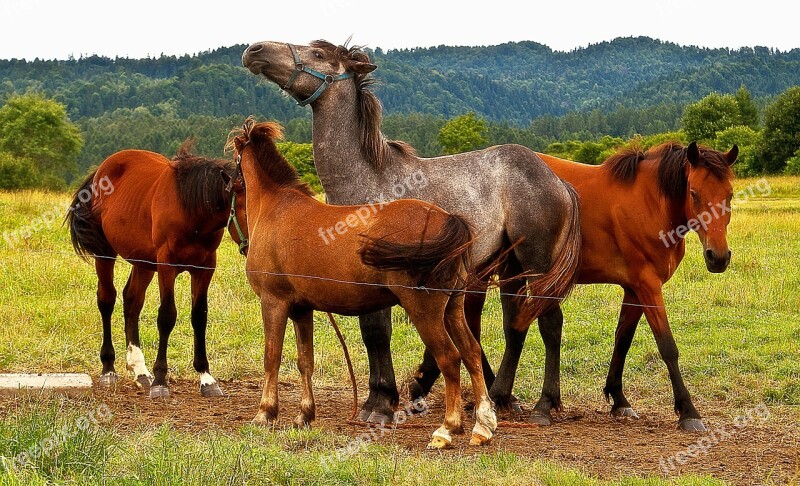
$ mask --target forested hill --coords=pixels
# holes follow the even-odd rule
[[[370,52],[379,69],[374,74],[382,82],[377,89],[387,113],[421,113],[450,117],[473,111],[489,120],[526,125],[539,116],[594,109],[641,108],[664,104],[683,104],[696,101],[712,91],[732,92],[745,84],[756,99],[772,96],[800,82],[800,48],[784,53],[765,48],[745,48],[734,50],[685,47],[644,37],[618,39],[567,52],[558,52],[535,42],[511,43],[486,47],[443,47],[383,51],[379,49]],[[154,114],[226,116],[255,114],[284,121],[309,114],[284,98],[277,88],[240,68],[240,55],[246,46],[238,45],[192,56],[138,59],[91,57],[66,61],[42,61],[0,60],[0,103],[10,94],[35,89],[67,105],[72,120],[97,117],[121,108],[145,107]]]

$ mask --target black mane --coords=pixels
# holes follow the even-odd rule
[[[231,160],[210,159],[194,155],[192,151],[194,144],[193,140],[186,140],[181,146],[171,164],[176,176],[178,195],[184,210],[190,213],[212,214],[219,211],[227,210],[230,202],[221,173],[225,171],[229,176],[233,176],[235,166]]]

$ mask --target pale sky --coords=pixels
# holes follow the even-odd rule
[[[267,40],[305,44],[317,38],[340,43],[352,34],[354,44],[386,49],[451,45],[493,45],[511,41],[532,40],[561,51],[622,37],[643,35],[683,45],[718,47],[766,46],[785,50],[800,47],[797,7],[787,0],[734,1],[664,0],[649,2],[642,0],[550,0],[546,2],[499,0],[471,1],[403,0],[389,3],[371,0],[293,0],[289,1],[243,0],[158,0],[0,0],[0,59],[22,58],[61,59],[91,55],[140,58],[149,56],[193,54],[210,49]]]

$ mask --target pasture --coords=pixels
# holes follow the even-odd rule
[[[0,398],[0,479],[4,483],[96,483],[104,479],[126,483],[296,483],[300,484],[363,483],[631,484],[782,483],[800,481],[800,265],[800,178],[771,177],[768,194],[756,189],[754,179],[737,179],[734,191],[747,191],[747,198],[735,199],[728,239],[734,255],[729,270],[718,275],[707,272],[696,235],[687,237],[687,255],[674,278],[664,287],[667,311],[680,352],[679,364],[695,403],[711,432],[701,436],[677,431],[669,379],[646,321],[641,321],[626,364],[624,379],[626,394],[641,417],[637,422],[611,419],[603,391],[622,291],[614,286],[580,286],[565,303],[561,385],[565,409],[553,426],[544,428],[499,425],[493,444],[479,449],[466,447],[467,437],[457,439],[453,451],[425,452],[423,444],[443,410],[441,380],[428,401],[434,411],[429,416],[412,418],[396,429],[379,430],[349,423],[351,390],[340,346],[324,314],[315,315],[316,372],[314,378],[319,420],[312,430],[293,430],[290,423],[298,408],[300,390],[292,331],[289,325],[280,374],[281,417],[274,431],[249,425],[257,410],[262,377],[263,339],[259,304],[244,277],[244,261],[227,235],[223,241],[209,295],[208,353],[212,371],[227,395],[219,399],[201,399],[192,362],[189,279],[184,273],[175,286],[179,320],[171,337],[168,355],[172,393],[170,399],[153,401],[135,387],[125,370],[121,296],[114,313],[114,341],[121,380],[116,391],[97,389],[86,399]],[[102,331],[96,306],[94,270],[73,253],[62,217],[70,196],[64,193],[21,192],[0,194],[0,263],[0,372],[88,372],[96,379],[101,369],[99,354]],[[422,356],[422,343],[401,309],[395,308],[392,348],[399,385],[406,384]],[[514,391],[529,411],[538,397],[542,380],[544,351],[535,326],[529,333]],[[495,291],[485,308],[482,343],[491,362],[498,365],[503,350],[500,305]],[[358,378],[361,400],[366,396],[368,365],[356,318],[339,318]],[[158,290],[151,286],[141,317],[141,339],[148,366],[156,355]],[[120,262],[115,280],[120,292],[131,267]],[[34,450],[43,445],[26,466],[13,461],[21,453]],[[81,419],[100,411],[106,419],[81,428]],[[465,429],[474,422],[467,412]]]

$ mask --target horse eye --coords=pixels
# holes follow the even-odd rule
[[[314,56],[318,59],[323,59],[323,55],[318,51],[314,51]]]
[[[699,202],[699,197],[698,195],[694,190],[690,191],[690,196],[691,194],[692,199],[695,203],[698,202]]]

